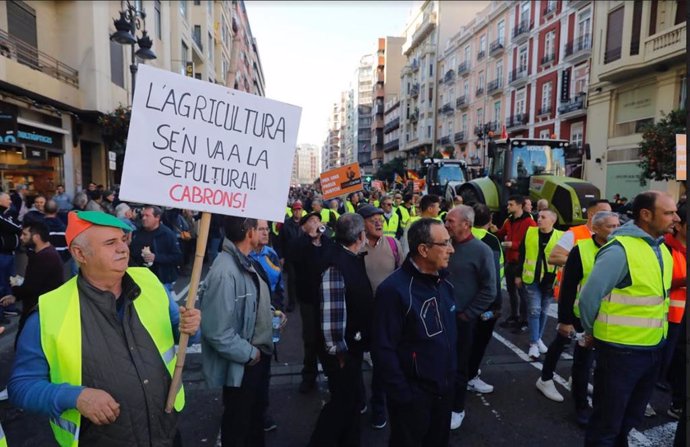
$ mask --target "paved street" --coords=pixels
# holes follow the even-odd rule
[[[572,359],[566,354],[559,363],[556,380],[559,384],[559,391],[567,397],[564,403],[557,403],[547,400],[534,386],[542,363],[527,361],[527,335],[514,333],[499,328],[490,345],[482,367],[482,379],[496,387],[494,393],[487,395],[472,395],[468,396],[467,415],[461,429],[451,434],[451,445],[482,446],[556,446],[565,447],[582,445],[583,433],[575,424],[572,403],[566,390]],[[278,429],[266,435],[268,446],[276,447],[304,446],[308,440],[322,403],[328,399],[325,379],[321,378],[319,390],[305,396],[297,392],[300,376],[302,351],[301,347],[299,311],[288,314],[288,325],[279,346],[278,362],[273,365],[271,382],[270,411],[279,425]],[[185,446],[215,446],[217,438],[221,413],[220,390],[206,390],[203,380],[199,347],[195,346],[188,356],[183,380],[187,391],[187,406],[181,417],[180,428]],[[7,402],[0,403],[0,416],[11,447],[54,446],[46,418],[24,413],[15,409]],[[645,420],[644,425],[631,436],[631,446],[663,447],[671,445],[676,424],[665,413],[671,399],[668,395],[656,390],[652,403],[660,415]],[[4,385],[9,375],[13,354],[12,346],[16,329],[16,317],[8,328],[8,333],[0,339],[0,384]],[[387,445],[388,429],[376,430],[369,427],[368,413],[362,419],[362,438],[364,446]],[[188,277],[182,277],[175,286],[178,297],[184,301]],[[555,319],[551,317],[546,332],[545,343],[549,343],[555,330]],[[370,372],[366,365],[365,382],[370,382]]]

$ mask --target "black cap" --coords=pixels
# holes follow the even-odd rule
[[[314,216],[318,217],[319,221],[321,221],[321,216],[319,212],[318,212],[313,211],[301,217],[299,224],[301,226],[305,224],[310,217]]]
[[[361,215],[364,219],[365,219],[374,215],[383,215],[384,211],[381,209],[369,204],[367,204],[360,206],[357,210],[357,214]]]

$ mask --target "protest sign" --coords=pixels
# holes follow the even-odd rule
[[[371,183],[371,187],[372,189],[376,189],[380,191],[385,191],[384,185],[382,181],[378,180],[373,180]]]
[[[137,202],[222,214],[283,221],[301,112],[298,107],[140,64],[124,161],[120,198]]]
[[[687,179],[687,163],[686,156],[687,158],[686,149],[686,134],[676,134],[676,180],[683,181]]]
[[[360,170],[358,162],[347,165],[324,172],[320,176],[323,198],[327,200],[338,196],[362,190],[363,188]]]

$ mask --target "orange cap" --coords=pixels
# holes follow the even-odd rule
[[[119,228],[126,232],[132,231],[129,226],[116,217],[106,213],[98,211],[83,211],[75,212],[73,211],[68,213],[68,222],[65,234],[66,244],[69,248],[73,239],[92,226],[106,226]]]
[[[73,211],[68,213],[68,222],[67,227],[65,233],[65,237],[68,248],[71,244],[72,240],[84,231],[93,226],[93,223],[79,218],[76,212]]]

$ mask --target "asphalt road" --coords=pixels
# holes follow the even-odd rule
[[[451,434],[451,445],[480,447],[553,446],[566,447],[583,445],[583,432],[575,423],[573,405],[567,390],[567,385],[572,358],[566,353],[560,360],[555,378],[559,391],[567,398],[560,404],[545,398],[535,387],[542,362],[530,362],[526,354],[528,342],[526,333],[516,334],[498,327],[480,370],[482,379],[495,386],[495,391],[487,395],[469,394],[467,402],[467,415],[461,428]],[[325,379],[321,375],[318,389],[306,395],[298,393],[302,355],[299,311],[288,314],[289,320],[278,348],[278,361],[273,363],[270,393],[270,412],[279,427],[266,435],[268,447],[306,446],[323,402],[327,401],[328,395]],[[205,388],[201,369],[201,356],[197,345],[189,351],[183,377],[187,395],[187,405],[180,419],[179,429],[186,447],[216,446],[222,408],[219,390]],[[13,407],[6,401],[0,403],[0,418],[11,447],[55,446],[46,417],[29,414]],[[671,447],[677,423],[665,414],[671,400],[669,394],[656,390],[651,403],[660,415],[645,420],[630,436],[630,446]],[[0,337],[0,387],[5,385],[11,369],[16,318],[13,318],[4,335]],[[362,446],[387,446],[388,428],[377,430],[370,427],[368,413],[362,417]],[[555,333],[555,312],[552,310],[543,341],[548,344]],[[185,300],[188,277],[181,277],[175,288],[180,300]],[[369,368],[365,365],[365,382],[369,383],[371,377]]]

